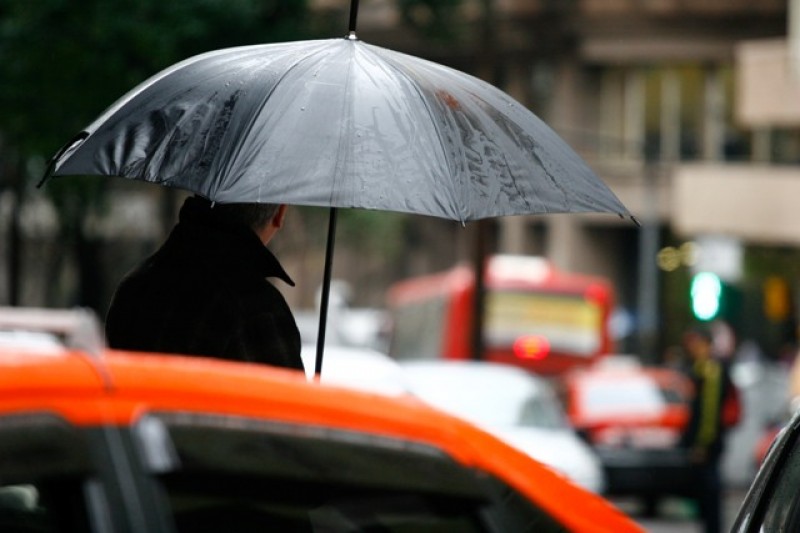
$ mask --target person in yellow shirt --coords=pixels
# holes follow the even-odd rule
[[[704,526],[706,533],[715,533],[721,530],[721,515],[722,483],[720,471],[720,461],[724,447],[724,440],[726,425],[724,421],[725,401],[732,393],[732,385],[726,364],[714,356],[712,337],[708,330],[697,327],[685,332],[683,340],[684,348],[689,358],[688,374],[694,385],[694,393],[690,406],[689,418],[681,440],[681,445],[687,449],[697,480],[695,486],[697,490],[696,496]]]

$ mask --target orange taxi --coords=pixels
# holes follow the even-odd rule
[[[303,373],[256,365],[198,358],[104,350],[85,315],[39,311],[52,336],[13,337],[11,342],[0,342],[0,531],[160,532],[353,531],[540,531],[615,532],[642,530],[606,500],[580,489],[546,467],[466,423],[435,411],[410,398],[395,398],[309,382]],[[5,313],[0,309],[0,334]],[[65,342],[82,348],[60,347]]]

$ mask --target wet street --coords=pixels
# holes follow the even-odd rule
[[[660,507],[658,517],[645,517],[641,515],[638,504],[634,500],[616,499],[612,502],[631,517],[649,533],[703,533],[702,525],[697,518],[696,510],[689,500],[671,499],[664,501]],[[745,489],[736,489],[727,490],[724,506],[724,514],[723,531],[729,531],[743,499],[745,495]]]

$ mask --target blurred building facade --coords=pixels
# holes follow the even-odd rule
[[[704,269],[718,270],[732,287],[760,286],[744,265],[750,250],[773,249],[791,251],[800,246],[800,211],[792,205],[800,192],[800,76],[792,78],[789,48],[789,2],[782,0],[466,0],[452,13],[450,39],[429,40],[400,23],[408,20],[422,27],[436,15],[421,1],[411,10],[401,11],[393,0],[361,2],[358,33],[363,40],[425,57],[477,75],[497,85],[528,106],[577,149],[642,223],[641,229],[609,216],[512,217],[495,222],[495,247],[502,252],[544,254],[564,268],[607,275],[617,284],[621,306],[631,311],[638,327],[635,349],[655,350],[658,336],[677,334],[690,318],[687,281],[705,248]],[[348,0],[317,0],[311,4],[327,17],[346,16]],[[752,313],[733,321],[748,324]],[[693,257],[680,256],[679,250],[691,250]],[[711,256],[722,249],[722,258]]]
[[[617,286],[619,303],[633,318],[638,334],[624,345],[651,356],[658,342],[677,338],[690,316],[688,289],[690,275],[699,268],[719,270],[731,287],[754,296],[735,320],[748,337],[760,333],[773,337],[775,348],[793,335],[800,268],[800,212],[793,204],[800,187],[800,83],[790,57],[797,57],[798,32],[789,30],[800,9],[789,10],[796,0],[462,0],[446,14],[438,13],[429,0],[361,0],[357,35],[367,42],[421,56],[479,76],[500,87],[530,108],[575,148],[642,222],[642,228],[608,215],[512,217],[491,221],[491,248],[499,252],[546,255],[561,268],[609,276]],[[359,304],[378,305],[385,286],[398,277],[450,267],[454,258],[471,258],[471,227],[425,218],[405,235],[403,265],[349,251],[344,238],[337,242],[336,270],[370,296]],[[108,199],[114,218],[91,220],[91,233],[106,244],[103,256],[103,302],[124,272],[159,244],[171,224],[161,227],[158,220],[173,220],[180,197],[121,184]],[[70,294],[49,295],[57,288],[77,285],[76,267],[51,251],[56,217],[44,201],[25,206],[20,221],[25,239],[23,263],[29,274],[20,290],[22,305],[44,305],[73,300]],[[297,307],[309,306],[321,277],[321,251],[292,253],[293,242],[279,253],[299,285],[289,299]],[[319,35],[345,34],[350,0],[308,0]],[[5,227],[13,207],[7,196],[0,196],[0,226]],[[698,247],[717,251],[696,264]],[[0,239],[0,251],[5,256],[12,244]],[[294,217],[289,223],[323,224]],[[3,285],[0,300],[9,300]]]

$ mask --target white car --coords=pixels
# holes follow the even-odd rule
[[[339,385],[379,394],[393,396],[400,396],[408,394],[408,388],[404,378],[403,370],[397,362],[381,352],[367,348],[330,345],[326,345],[323,356],[321,383]],[[314,378],[316,355],[316,344],[304,343],[302,347],[301,355],[307,375],[310,380]]]
[[[435,407],[464,419],[511,444],[538,461],[551,467],[578,485],[595,493],[602,493],[605,487],[605,479],[601,464],[592,449],[580,438],[569,424],[555,393],[547,381],[522,369],[507,365],[484,362],[436,361],[415,361],[401,364],[406,382],[412,394]]]

